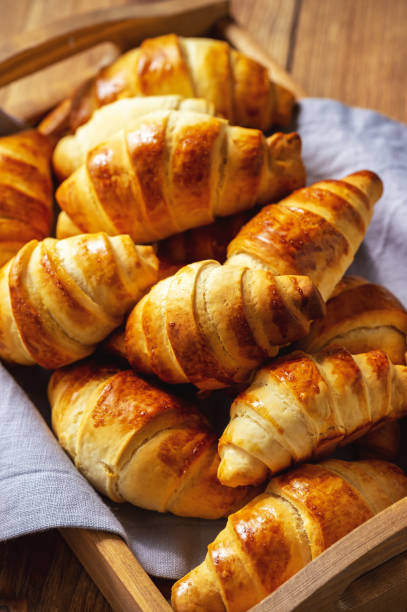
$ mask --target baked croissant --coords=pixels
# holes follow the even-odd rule
[[[61,444],[74,460],[77,467],[96,488],[115,502],[129,502],[142,508],[184,516],[214,519],[224,516],[240,507],[256,494],[256,490],[243,487],[234,489],[221,485],[216,476],[219,459],[217,452],[217,437],[206,419],[193,404],[170,393],[153,383],[144,381],[131,371],[89,361],[57,370],[51,377],[48,393],[52,411],[52,426]]]
[[[269,473],[273,474],[306,459],[328,453],[364,434],[376,424],[387,419],[397,419],[407,413],[407,367],[392,364],[387,354],[380,350],[354,355],[341,347],[335,346],[313,355],[298,351],[271,362],[258,371],[252,385],[235,399],[231,407],[231,419],[220,439],[219,448],[221,459],[218,476],[222,483],[231,486],[257,484],[265,480]]]
[[[308,275],[319,289],[323,298],[327,300],[350,264],[362,240],[373,213],[373,206],[382,194],[382,182],[377,175],[369,171],[359,171],[339,181],[329,180],[319,182],[309,187],[296,191],[278,204],[265,207],[244,226],[228,247],[229,262],[266,268],[274,274],[293,274]]]
[[[159,262],[159,280],[176,273],[183,265],[206,259],[214,259],[222,264],[226,257],[227,246],[244,224],[255,213],[251,210],[226,217],[220,217],[210,224],[185,231],[160,241],[156,245],[156,252]],[[56,237],[61,239],[82,233],[65,212],[63,211],[58,215],[56,227]]]
[[[29,365],[36,363],[45,368],[56,368],[78,360],[92,353],[98,343],[120,324],[124,315],[156,280],[158,263],[151,246],[136,246],[128,236],[109,237],[102,233],[91,235],[82,235],[59,241],[48,237],[41,242],[33,240],[23,247],[12,260],[0,270],[0,357],[8,361]]]
[[[111,235],[129,233],[135,242],[146,243],[195,227],[211,223],[218,216],[227,216],[282,196],[304,184],[305,175],[301,157],[301,142],[298,135],[277,133],[266,140],[261,131],[229,126],[224,120],[199,113],[175,111],[159,111],[140,118],[130,131],[121,131],[89,153],[86,162],[59,187],[56,196],[61,207],[82,231],[105,231]]]
[[[43,133],[60,133],[63,129],[74,131],[82,124],[89,120],[96,109],[117,99],[138,96],[177,94],[188,98],[195,97],[204,98],[214,105],[216,114],[227,118],[231,123],[266,130],[275,124],[287,125],[290,121],[295,100],[292,93],[270,80],[267,69],[254,60],[232,49],[226,42],[202,38],[184,38],[171,34],[145,40],[139,48],[130,51],[118,58],[114,63],[102,70],[98,76],[83,87],[70,99],[64,101],[41,122],[40,129]]]
[[[316,352],[329,345],[336,344],[343,346],[353,353],[359,353],[368,351],[372,349],[381,349],[386,351],[393,363],[404,364],[405,360],[407,325],[407,312],[394,295],[384,287],[370,282],[360,277],[347,276],[337,286],[331,298],[327,303],[327,309],[324,317],[312,324],[309,334],[298,343],[298,347],[307,352]]]
[[[173,273],[186,264],[206,259],[214,259],[223,264],[226,257],[227,246],[244,224],[256,213],[252,210],[225,217],[219,217],[213,223],[188,230],[158,242],[156,252],[160,262],[160,269],[166,270],[173,269]],[[62,210],[57,219],[56,234],[57,238],[61,239],[82,233],[66,213]],[[162,278],[169,275],[163,273]]]
[[[325,316],[311,325],[310,333],[297,343],[297,347],[308,352],[315,352],[334,344],[340,345],[355,354],[377,349],[384,350],[394,364],[405,364],[404,353],[406,349],[407,313],[395,296],[384,287],[372,283],[360,277],[352,276],[345,276],[335,289],[327,303]],[[377,426],[356,441],[363,457],[370,457],[391,460],[397,456],[400,434],[398,421],[389,421]]]
[[[278,351],[278,347],[306,334],[311,320],[323,314],[323,303],[318,292],[307,277],[293,276],[274,276],[264,270],[252,270],[243,266],[222,266],[217,261],[207,260],[185,266],[174,275],[157,283],[132,311],[126,323],[126,349],[129,362],[136,370],[154,374],[168,383],[192,383],[201,389],[216,389],[248,380],[254,370],[269,356],[274,356]]]
[[[80,127],[74,135],[67,135],[57,143],[53,156],[53,163],[56,173],[60,179],[66,178],[82,165],[86,160],[87,153],[93,148],[111,137],[119,130],[132,128],[132,124],[141,116],[159,110],[185,110],[214,115],[214,110],[212,104],[203,99],[193,98],[185,98],[176,95],[168,96],[154,96],[122,99],[107,105],[96,111],[88,122]]]
[[[52,148],[49,139],[35,130],[29,130],[12,135],[0,138],[0,266],[4,265],[25,243],[33,239],[42,239],[50,234],[52,223],[52,185],[50,173],[50,163]]]
[[[244,612],[267,596],[284,582],[330,546],[362,523],[392,504],[407,495],[407,478],[397,466],[381,461],[370,461],[348,462],[337,460],[331,460],[315,465],[303,465],[271,480],[265,492],[254,499],[236,513],[229,516],[227,525],[210,545],[204,562],[176,583],[172,590],[172,606],[176,612],[195,612],[199,611],[222,612]]]

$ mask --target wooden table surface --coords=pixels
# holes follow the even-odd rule
[[[407,122],[407,38],[404,30],[407,19],[407,0],[303,0],[232,0],[231,5],[235,18],[247,28],[270,55],[289,71],[310,96],[331,97],[353,105],[373,108],[403,122]],[[24,610],[24,600],[30,611],[59,612],[107,612],[111,609],[57,532],[55,531],[26,537],[0,544],[0,610],[4,599],[18,601],[14,610]],[[128,0],[0,0],[2,15],[0,22],[0,35],[2,40],[8,36],[33,29],[61,18],[91,10],[130,3]],[[0,91],[0,107],[18,116],[35,115],[48,99],[57,97],[63,87],[69,88],[73,83],[65,78],[72,72],[65,67],[55,68],[47,82],[31,77]],[[84,73],[99,60],[100,54],[95,51],[80,61]]]

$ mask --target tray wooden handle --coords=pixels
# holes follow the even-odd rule
[[[170,606],[121,538],[112,534],[84,529],[64,528],[59,531],[84,567],[111,605],[115,612],[167,612],[172,610]]]
[[[336,543],[254,608],[258,612],[268,612],[272,610],[280,612],[345,612],[383,612],[387,610],[404,610],[407,599],[407,554],[407,496],[363,524]]]
[[[171,32],[192,36],[204,33],[218,20],[228,14],[228,2],[224,0],[186,0],[166,0],[161,2],[134,4],[91,12],[67,18],[33,31],[24,33],[6,40],[0,47],[0,87],[8,84],[77,53],[104,42],[114,42],[122,51],[134,46],[144,38]]]
[[[271,79],[285,87],[293,92],[298,99],[306,96],[304,89],[297,83],[289,73],[276,62],[271,57],[251,36],[245,29],[229,18],[224,18],[218,22],[217,29],[221,36],[226,39],[237,49],[243,53],[251,57],[268,68]]]

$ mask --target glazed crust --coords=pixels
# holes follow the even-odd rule
[[[8,361],[29,365],[36,363],[46,368],[56,368],[82,358],[93,352],[96,345],[120,324],[124,315],[156,280],[158,263],[151,247],[136,246],[128,236],[109,237],[104,233],[75,236],[64,240],[46,239],[40,243],[34,240],[25,245],[10,262],[0,270],[0,290],[2,297],[0,305],[0,356]]]
[[[221,485],[216,476],[219,459],[217,452],[216,436],[205,418],[194,405],[152,382],[146,382],[130,371],[89,360],[57,371],[52,375],[49,385],[49,398],[52,409],[53,428],[61,444],[74,460],[77,467],[96,488],[115,502],[129,502],[143,508],[187,516],[213,519],[224,516],[240,507],[256,493],[246,488],[232,489]]]
[[[235,399],[231,408],[231,420],[220,439],[219,448],[221,460],[218,476],[221,481],[229,486],[260,483],[267,478],[268,473],[273,474],[308,458],[327,454],[361,436],[379,422],[400,418],[407,412],[407,367],[392,364],[386,353],[379,350],[352,356],[346,349],[334,346],[312,355],[297,351],[270,363],[258,371],[252,385]]]
[[[236,235],[244,224],[256,213],[252,210],[225,217],[219,217],[211,224],[195,228],[179,233],[157,242],[156,247],[156,252],[159,262],[159,280],[163,279],[174,274],[186,264],[208,259],[213,259],[221,263],[225,261],[228,244]],[[61,239],[82,233],[79,227],[77,227],[66,213],[63,211],[58,214],[56,229],[56,238]]]
[[[58,177],[62,180],[68,177],[86,161],[86,157],[89,151],[111,137],[117,132],[124,129],[130,130],[132,125],[139,117],[158,110],[185,110],[213,115],[214,111],[212,104],[203,99],[195,98],[184,98],[176,95],[168,96],[153,96],[121,99],[104,106],[95,112],[88,122],[82,126],[72,135],[68,135],[58,141],[53,156],[53,166]]]
[[[175,383],[191,382],[201,389],[214,389],[246,381],[267,356],[275,356],[279,347],[307,333],[310,321],[323,314],[323,304],[317,291],[307,277],[289,276],[275,277],[265,270],[252,270],[242,266],[222,266],[216,261],[206,260],[185,266],[174,275],[158,283],[140,302],[129,316],[126,327],[126,351],[130,364],[137,370],[147,373],[153,373],[166,382]]]
[[[260,601],[313,559],[342,537],[371,517],[407,494],[407,480],[400,468],[385,462],[375,461],[346,462],[338,460],[331,460],[315,465],[304,465],[271,480],[264,494],[258,496],[237,512],[229,516],[227,526],[208,547],[208,553],[204,562],[175,584],[172,590],[172,604],[175,612],[215,611],[244,612]]]
[[[344,278],[337,286],[332,297],[327,303],[326,315],[311,326],[310,333],[298,343],[298,347],[309,352],[316,352],[329,345],[336,344],[343,346],[353,353],[360,353],[379,348],[387,352],[392,362],[398,364],[404,364],[405,360],[407,325],[407,313],[403,306],[392,293],[382,286],[374,284],[360,277],[349,277]]]
[[[266,139],[260,131],[230,126],[223,120],[199,113],[184,111],[159,111],[140,118],[130,130],[116,133],[112,138],[93,149],[88,155],[85,163],[60,185],[56,195],[59,205],[82,232],[105,231],[111,235],[127,233],[138,243],[155,241],[188,229],[211,223],[218,216],[227,216],[279,198],[305,183],[305,173],[301,158],[301,141],[297,134],[286,135],[278,133]]]
[[[359,171],[339,181],[327,180],[297,191],[275,205],[265,207],[245,225],[228,247],[228,258],[231,264],[237,263],[266,268],[277,274],[305,274],[311,278],[320,291],[323,298],[328,299],[350,264],[362,240],[373,213],[373,206],[382,193],[382,183],[377,175],[369,171]]]
[[[23,245],[33,239],[41,240],[50,234],[52,223],[52,184],[50,170],[50,162],[52,147],[48,138],[35,130],[29,130],[16,134],[0,138],[0,266],[4,265]]]
[[[286,126],[290,121],[295,100],[290,91],[270,81],[267,69],[252,59],[232,49],[226,42],[202,38],[185,38],[172,34],[145,40],[139,48],[130,51],[123,55],[111,65],[101,71],[97,77],[80,88],[72,98],[64,101],[41,122],[40,129],[44,134],[54,134],[69,130],[73,132],[82,124],[87,122],[97,108],[121,98],[175,94],[188,98],[201,97],[214,105],[216,114],[226,118],[234,124],[266,130],[275,124]]]
[[[337,286],[328,302],[325,316],[312,324],[309,334],[297,343],[297,347],[308,352],[315,352],[331,345],[340,345],[355,354],[377,349],[384,350],[394,364],[405,364],[406,337],[407,331],[407,313],[402,305],[392,293],[382,286],[374,284],[360,277],[346,275]],[[399,448],[400,430],[398,421],[388,421],[375,427],[364,436],[356,441],[362,458],[395,459]]]

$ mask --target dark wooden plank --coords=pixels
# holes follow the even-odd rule
[[[63,540],[59,533],[53,530],[44,533],[27,536],[10,541],[0,543],[0,600],[27,600],[28,610],[38,612],[65,612],[69,610],[95,612],[111,612],[112,609]]]
[[[58,102],[61,96],[61,83],[67,83],[67,91],[78,85],[85,79],[90,77],[103,65],[114,59],[117,54],[112,45],[106,44],[88,52],[83,53],[73,59],[66,60],[58,65],[45,70],[42,74],[27,77],[12,85],[0,89],[0,106],[9,113],[24,119],[27,114],[34,115],[47,105],[48,100],[51,100],[51,105]],[[112,6],[119,6],[128,4],[131,0],[64,0],[64,2],[47,2],[43,0],[37,0],[33,3],[28,0],[6,0],[7,5],[6,9],[8,18],[0,21],[0,40],[3,41],[9,37],[26,31],[30,31],[54,22],[62,18]]]
[[[133,554],[122,539],[112,534],[82,529],[62,529],[61,533],[78,558],[92,577],[116,612],[128,612],[129,610],[143,612],[165,612],[170,611],[170,607],[160,592],[153,583]]]

